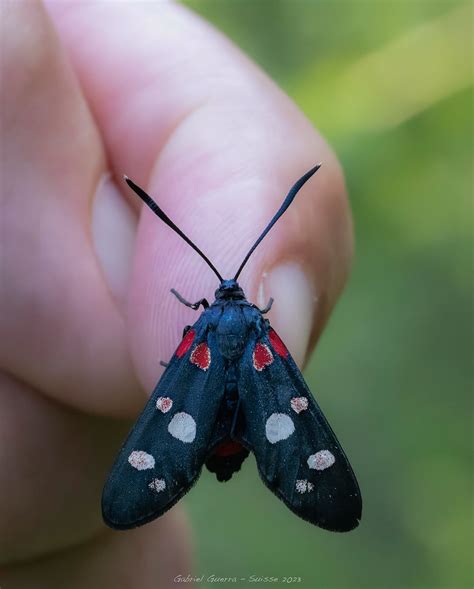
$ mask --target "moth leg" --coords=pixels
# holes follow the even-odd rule
[[[160,365],[166,368],[169,366],[169,363],[163,362],[165,361],[160,361]]]
[[[194,303],[191,303],[184,299],[173,287],[170,292],[176,296],[176,297],[180,302],[186,306],[196,310],[198,309],[201,304],[205,310],[206,309],[210,306],[209,305],[208,301],[204,298]]]
[[[264,309],[260,310],[261,313],[264,314],[268,313],[271,310],[274,300],[273,298],[270,298],[269,301]]]

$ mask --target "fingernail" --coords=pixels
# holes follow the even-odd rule
[[[257,300],[260,308],[264,308],[268,302],[269,298],[273,297],[274,301],[272,309],[268,315],[272,326],[277,332],[285,343],[296,363],[301,366],[304,361],[309,343],[315,311],[318,299],[310,281],[300,265],[292,262],[288,262],[273,268],[263,275],[258,291]]]
[[[113,181],[110,174],[105,174],[99,182],[92,206],[92,236],[95,248],[107,285],[115,299],[120,303],[124,303],[127,295],[133,255],[137,221],[136,217]]]

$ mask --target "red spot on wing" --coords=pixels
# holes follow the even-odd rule
[[[276,332],[270,328],[268,336],[273,349],[280,356],[284,358],[288,358],[288,351],[286,347]]]
[[[186,334],[179,345],[175,353],[178,358],[180,358],[184,356],[190,348],[193,342],[195,336],[196,334],[194,329],[190,329]]]
[[[220,443],[214,450],[213,454],[217,456],[224,457],[237,454],[241,451],[243,447],[240,443],[230,440]]]
[[[258,342],[255,346],[253,353],[253,364],[254,368],[258,371],[262,371],[266,367],[270,365],[273,361],[273,355],[267,345]]]
[[[207,370],[211,363],[211,355],[209,347],[206,343],[202,342],[196,346],[192,353],[190,357],[190,362],[194,364],[203,370]]]

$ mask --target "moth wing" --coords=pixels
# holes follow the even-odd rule
[[[278,497],[297,515],[318,526],[333,531],[349,531],[357,526],[361,517],[362,505],[360,492],[356,478],[341,446],[318,405],[312,396],[297,366],[275,331],[270,328],[261,339],[250,338],[240,364],[238,387],[241,406],[245,419],[245,427],[235,436],[255,454],[259,472],[265,484]]]
[[[118,529],[132,528],[144,524],[161,515],[173,506],[190,488],[197,479],[204,463],[218,410],[223,397],[225,381],[223,360],[217,350],[212,332],[201,335],[192,328],[184,337],[152,395],[128,436],[113,466],[104,488],[102,499],[103,520],[111,527]]]

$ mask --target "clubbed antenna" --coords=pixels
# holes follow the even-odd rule
[[[215,267],[203,252],[180,230],[162,210],[152,198],[142,189],[126,176],[124,176],[126,183],[159,218],[173,230],[187,243],[195,250],[208,265],[218,278],[221,283],[223,280],[221,276]]]
[[[322,164],[318,164],[310,170],[297,181],[290,190],[280,208],[257,240],[246,255],[235,275],[234,280],[237,280],[242,270],[255,250],[274,225],[289,207],[296,195],[306,182],[318,171]]]

